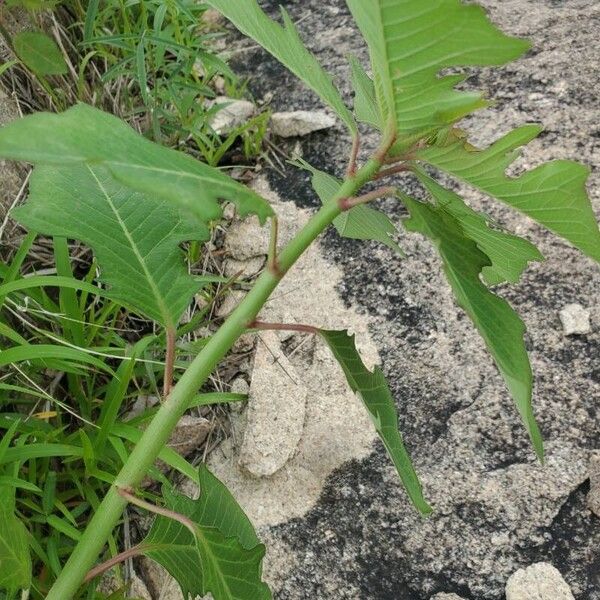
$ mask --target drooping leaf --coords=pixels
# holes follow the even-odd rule
[[[357,205],[334,219],[333,224],[340,235],[349,239],[368,240],[376,241],[384,244],[401,255],[403,254],[401,249],[391,236],[397,233],[396,228],[387,215],[378,210],[366,205]],[[311,180],[313,188],[323,203],[330,201],[338,193],[341,183],[338,179],[309,165],[306,161],[299,160],[294,163],[312,174]]]
[[[418,477],[412,465],[410,457],[404,446],[398,426],[398,417],[393,399],[384,375],[379,367],[375,367],[374,371],[369,371],[363,362],[356,348],[354,337],[349,335],[347,331],[320,330],[319,332],[326,342],[342,368],[352,391],[358,394],[363,402],[376,429],[398,472],[412,502],[421,513],[429,514],[432,510],[424,498]]]
[[[135,190],[168,199],[176,206],[192,213],[202,224],[221,217],[222,211],[217,199],[229,200],[237,205],[240,215],[255,214],[263,221],[273,213],[267,202],[250,189],[236,182],[216,169],[200,162],[183,153],[163,147],[144,138],[118,118],[87,105],[79,104],[60,114],[37,113],[15,121],[0,129],[0,156],[32,163],[59,166],[81,163],[106,166],[115,178]]]
[[[480,6],[465,3],[460,0],[437,0],[431,3],[420,0],[347,0],[348,5],[369,46],[377,94],[384,121],[396,126],[400,143],[405,145],[488,104],[479,93],[459,92],[453,88],[465,77],[459,74],[439,76],[440,71],[447,68],[477,65],[501,65],[520,56],[529,46],[528,42],[506,36],[493,26]]]
[[[180,585],[184,598],[202,597],[210,592],[215,600],[268,600],[272,597],[268,586],[261,581],[261,562],[265,552],[265,546],[260,544],[250,522],[226,487],[208,471],[206,467],[200,469],[200,497],[195,500],[168,490],[163,493],[168,509],[187,518],[194,530],[194,534],[179,521],[159,515],[141,545],[143,553],[164,566]]]
[[[59,75],[67,72],[67,66],[60,50],[55,41],[43,32],[25,31],[14,36],[13,41],[13,45],[15,53],[22,62],[32,71],[39,75]]]
[[[337,114],[352,132],[356,132],[356,124],[351,112],[346,106],[339,92],[334,85],[330,76],[303,43],[296,28],[285,9],[281,7],[283,26],[268,17],[260,7],[257,0],[207,0],[207,4],[218,10],[243,33],[257,42],[321,97]]]
[[[514,130],[484,150],[478,150],[459,137],[449,136],[447,143],[439,144],[417,151],[416,157],[469,183],[524,213],[567,240],[590,257],[600,262],[600,231],[584,186],[590,170],[585,166],[568,160],[557,160],[539,166],[516,177],[506,176],[506,170],[519,156],[519,148],[534,139],[542,130],[538,125],[527,125]]]
[[[491,265],[483,267],[482,273],[488,285],[495,285],[506,281],[514,283],[518,282],[521,275],[531,261],[542,261],[543,257],[537,248],[527,240],[494,228],[484,216],[470,208],[457,194],[443,187],[422,172],[418,172],[418,177],[436,201],[439,208],[450,213],[458,222],[465,236],[475,241],[478,247],[491,260]]]
[[[351,71],[352,77],[352,85],[355,93],[354,102],[354,110],[357,120],[361,122],[366,123],[381,131],[384,127],[376,95],[374,84],[358,60],[354,57],[350,56]]]
[[[446,276],[452,288],[458,303],[465,311],[478,329],[495,361],[509,389],[539,457],[543,459],[543,441],[534,416],[531,402],[532,392],[532,373],[524,341],[525,326],[519,317],[505,300],[492,293],[480,279],[482,269],[491,264],[489,258],[481,251],[473,240],[466,236],[457,220],[448,211],[403,196],[411,217],[404,223],[408,230],[422,233],[434,243],[442,259]]]
[[[31,572],[32,568],[26,529],[22,522],[15,515],[15,505],[14,488],[0,485],[0,588],[13,593],[19,590],[28,590],[31,584]]]
[[[105,166],[76,165],[60,168],[40,166],[35,169],[30,180],[30,194],[27,203],[13,212],[14,218],[29,228],[44,234],[81,240],[95,251],[101,273],[101,280],[108,284],[111,297],[142,314],[166,326],[175,326],[194,294],[201,286],[187,271],[179,244],[184,241],[209,239],[207,227],[197,223],[190,223],[169,200],[133,191],[115,180]]]

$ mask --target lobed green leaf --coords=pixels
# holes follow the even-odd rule
[[[143,553],[164,566],[180,585],[184,599],[193,598],[211,593],[215,600],[268,600],[272,597],[268,586],[261,581],[261,562],[266,549],[259,541],[250,522],[226,487],[202,465],[199,473],[200,495],[196,501],[166,489],[164,494],[167,507],[172,511],[188,519],[193,525],[194,533],[180,521],[161,516],[157,517],[147,536],[141,543]]]
[[[600,232],[585,186],[589,171],[587,167],[572,161],[558,160],[541,165],[516,177],[506,176],[506,169],[520,156],[518,149],[539,135],[542,129],[536,125],[527,125],[512,131],[483,151],[476,149],[459,136],[450,134],[445,141],[417,151],[416,157],[472,185],[524,213],[567,240],[590,257],[600,262]]]
[[[500,65],[516,58],[529,48],[529,42],[506,36],[491,23],[480,6],[464,3],[460,0],[438,0],[434,2],[419,0],[347,0],[348,5],[369,46],[377,95],[384,122],[397,131],[400,147],[404,147],[424,136],[488,104],[479,93],[457,91],[453,88],[465,78],[459,74],[440,76],[440,71],[448,68],[481,65]]]
[[[2,485],[0,489],[0,588],[13,593],[19,590],[28,590],[31,584],[31,574],[32,568],[28,540],[28,533],[24,525],[15,515],[15,504],[14,487]]]
[[[505,300],[492,293],[480,279],[482,268],[492,265],[490,259],[481,251],[476,243],[465,234],[458,220],[442,207],[436,207],[416,201],[408,197],[402,197],[410,213],[410,218],[404,222],[408,230],[422,233],[434,243],[443,261],[444,270],[459,305],[463,308],[479,331],[495,361],[513,397],[539,458],[543,459],[543,441],[532,410],[532,373],[524,341],[525,326],[519,317]]]
[[[241,216],[256,214],[262,222],[273,213],[268,203],[253,191],[223,174],[217,169],[200,162],[186,154],[160,146],[144,138],[118,118],[84,104],[79,104],[60,114],[37,113],[15,121],[0,129],[0,156],[32,163],[60,167],[79,164],[106,167],[117,180],[134,190],[169,200],[174,206],[193,214],[201,224],[220,218],[223,212],[217,200],[222,199],[235,203]]]
[[[81,240],[94,250],[101,272],[100,280],[107,284],[111,298],[133,308],[138,312],[166,326],[175,326],[194,294],[202,285],[189,275],[179,245],[184,241],[209,239],[209,231],[205,225],[192,223],[166,198],[136,192],[116,181],[106,167],[99,165],[74,165],[60,168],[40,166],[35,169],[30,181],[30,193],[27,203],[13,212],[13,216],[26,227],[45,234]]]
[[[356,348],[354,337],[349,335],[347,331],[319,330],[320,335],[324,338],[341,367],[353,392],[357,393],[363,402],[376,429],[397,470],[411,500],[417,509],[423,514],[429,514],[432,510],[424,498],[418,477],[414,469],[409,455],[404,446],[398,426],[398,418],[394,401],[383,373],[377,366],[372,373],[366,368]]]

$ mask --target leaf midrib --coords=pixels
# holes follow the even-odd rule
[[[172,325],[171,321],[171,317],[157,285],[144,260],[144,258],[140,252],[126,225],[120,215],[110,196],[96,175],[93,169],[88,165],[86,165],[106,200],[116,219],[131,247],[133,253],[138,261],[156,301],[156,303],[163,317],[163,321],[168,325]]]

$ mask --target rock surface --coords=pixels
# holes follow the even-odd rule
[[[431,600],[464,600],[464,599],[457,595],[453,593],[447,594],[449,593],[439,593],[433,596],[432,596]]]
[[[583,335],[591,333],[590,312],[580,305],[581,304],[573,303],[564,307],[560,312],[560,317],[565,335]]]
[[[597,454],[591,458],[589,470],[590,478],[590,489],[587,496],[587,507],[598,517],[600,517],[600,454]]]
[[[269,548],[266,570],[277,599],[428,600],[437,592],[454,593],[467,600],[503,600],[506,581],[515,571],[533,563],[548,562],[559,567],[577,600],[600,600],[600,520],[586,508],[588,462],[593,450],[600,447],[600,369],[600,329],[594,325],[587,336],[565,336],[558,312],[572,302],[590,308],[593,322],[600,292],[600,275],[597,265],[527,219],[470,190],[460,188],[466,200],[505,227],[529,238],[539,246],[548,261],[530,267],[519,285],[499,289],[524,318],[528,327],[527,342],[536,378],[535,411],[548,447],[547,467],[537,465],[517,413],[477,334],[454,302],[435,253],[423,238],[402,232],[399,240],[407,255],[403,261],[381,246],[341,240],[333,230],[323,239],[323,251],[336,275],[288,304],[287,314],[334,283],[352,315],[357,311],[367,316],[399,409],[402,431],[436,512],[425,521],[414,513],[381,446],[336,469],[312,495],[319,498],[308,511],[281,504],[276,519],[259,518],[262,536]],[[511,34],[531,37],[535,48],[521,60],[501,69],[472,70],[464,86],[486,90],[496,104],[464,123],[480,146],[489,144],[511,128],[527,122],[544,121],[545,133],[525,150],[518,168],[530,168],[548,159],[565,158],[597,164],[598,107],[597,68],[599,58],[600,5],[592,0],[483,0],[494,21]],[[346,55],[354,54],[367,64],[366,53],[343,1],[288,0],[285,4],[311,49],[329,68],[350,100]],[[235,69],[253,75],[249,86],[256,99],[272,94],[274,111],[322,109],[317,98],[265,53],[244,40]],[[347,162],[348,137],[339,123],[335,128],[281,144],[291,154],[299,141],[303,157],[315,166],[340,176]],[[269,172],[270,185],[284,197],[312,209],[320,205],[304,174],[290,167],[283,173]],[[252,492],[237,478],[233,489],[255,519],[269,496]],[[599,177],[594,169],[588,188],[597,211],[599,207]],[[399,225],[405,214],[392,200],[380,203]],[[293,472],[288,494],[303,493],[304,480]],[[419,193],[413,181],[405,176],[397,181],[410,193]],[[363,135],[363,159],[376,143],[371,135]],[[266,0],[260,4],[277,17],[279,1]],[[316,311],[318,321],[328,311]],[[304,321],[315,322],[315,313]]]
[[[518,571],[512,575],[508,581],[506,587],[506,600],[575,600],[573,595],[569,587],[558,570],[550,564],[546,563],[538,563]]]
[[[271,129],[275,135],[285,138],[305,136],[313,132],[333,127],[336,123],[335,118],[323,111],[301,111],[281,112],[274,113],[271,117]]]

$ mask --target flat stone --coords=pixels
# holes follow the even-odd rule
[[[280,470],[294,454],[303,431],[305,417],[307,390],[297,374],[295,369],[284,354],[277,336],[274,332],[263,332],[257,347],[249,392],[247,416],[247,423],[240,452],[239,464],[252,475],[259,477],[268,477]]]
[[[561,574],[555,567],[548,563],[540,562],[519,570],[510,577],[506,585],[506,600],[575,600],[572,592],[570,588],[563,578]]]
[[[564,334],[568,336],[571,335],[583,335],[591,333],[590,312],[581,305],[576,303],[565,306],[560,312],[559,315],[563,326]]]
[[[435,595],[429,600],[465,600],[461,597],[454,593],[439,593]]]
[[[589,469],[590,481],[590,489],[587,496],[587,506],[596,516],[600,517],[600,454],[596,454],[591,457]]]
[[[224,105],[211,119],[210,124],[215,133],[220,136],[229,134],[234,129],[242,125],[255,114],[256,108],[252,102],[245,100],[238,100],[220,96],[215,99],[214,105]]]
[[[271,128],[274,134],[284,138],[305,136],[313,132],[329,128],[334,126],[336,122],[335,118],[323,111],[310,111],[298,110],[300,111],[282,112],[276,112],[271,117]]]

